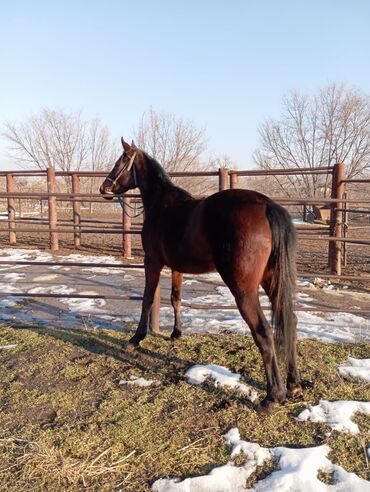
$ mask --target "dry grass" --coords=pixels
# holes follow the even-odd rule
[[[184,379],[184,371],[194,363],[213,363],[225,365],[238,372],[263,395],[264,381],[260,357],[250,338],[234,335],[204,336],[188,336],[174,344],[159,338],[148,338],[140,351],[133,354],[119,350],[129,336],[124,333],[94,330],[73,331],[53,328],[18,329],[3,327],[0,332],[0,344],[17,343],[16,349],[0,351],[0,378],[3,383],[0,388],[0,482],[6,491],[73,490],[106,491],[110,490],[148,491],[154,479],[166,476],[191,476],[207,473],[214,467],[227,462],[230,456],[221,436],[232,427],[238,426],[243,439],[257,442],[263,446],[311,446],[327,443],[332,449],[330,459],[365,478],[370,474],[364,449],[370,419],[360,415],[357,420],[362,432],[356,436],[334,433],[327,437],[328,425],[297,422],[294,417],[309,403],[316,403],[320,398],[370,400],[370,385],[356,380],[346,380],[338,374],[337,365],[349,356],[366,357],[369,352],[369,345],[334,345],[305,340],[299,344],[299,360],[303,378],[315,381],[315,387],[306,391],[305,402],[288,403],[269,417],[258,413],[255,406],[239,395],[208,384],[198,387],[189,386]],[[159,381],[160,385],[146,388],[118,385],[120,379],[127,379],[131,374]],[[251,481],[268,473],[273,464],[269,463],[257,471]]]

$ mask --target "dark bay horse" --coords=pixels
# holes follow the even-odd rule
[[[162,268],[166,265],[172,269],[172,286],[171,299],[175,315],[175,322],[172,338],[178,338],[181,334],[180,310],[183,273],[203,273],[217,270],[234,296],[241,315],[248,325],[263,360],[267,383],[267,395],[260,405],[269,410],[274,403],[281,403],[288,397],[301,396],[301,389],[297,364],[296,335],[296,317],[293,311],[293,300],[296,279],[295,266],[296,235],[291,219],[287,211],[267,197],[254,191],[236,189],[219,192],[204,199],[195,198],[188,192],[174,185],[159,163],[133,144],[129,145],[122,139],[123,153],[101,186],[99,191],[108,198],[138,187],[141,194],[145,212],[145,217],[142,232],[142,241],[145,254],[145,288],[140,321],[136,332],[129,342],[131,347],[137,347],[147,334],[151,308]],[[261,284],[271,302],[276,341],[284,350],[287,372],[287,385],[283,383],[278,367],[273,332],[260,306],[258,291]]]

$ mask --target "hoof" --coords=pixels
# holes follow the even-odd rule
[[[133,352],[139,348],[139,344],[132,344],[130,341],[126,346],[124,350],[127,352]]]
[[[260,403],[257,408],[257,411],[260,413],[268,415],[271,415],[274,411],[276,409],[277,403],[267,398],[264,398]]]
[[[159,338],[166,338],[166,335],[162,332],[158,331],[154,331],[150,330],[149,333],[151,336]]]
[[[298,400],[303,399],[303,391],[301,386],[299,385],[293,387],[288,389],[287,394],[287,398],[291,400]]]
[[[181,338],[182,334],[182,333],[183,332],[174,330],[171,334],[170,338],[172,339],[170,340],[176,340],[180,338]]]
[[[142,341],[134,337],[132,337],[127,344],[126,349],[126,351],[132,352],[140,347],[140,341]]]

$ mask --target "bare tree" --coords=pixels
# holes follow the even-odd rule
[[[108,130],[99,119],[94,119],[89,122],[83,119],[80,112],[69,112],[62,110],[44,108],[37,114],[32,116],[24,122],[19,124],[6,121],[3,135],[8,142],[11,155],[16,162],[23,166],[36,166],[40,169],[51,167],[63,171],[108,168],[113,158],[113,149]]]
[[[28,120],[23,123],[18,124],[6,121],[3,135],[8,142],[11,155],[17,162],[23,166],[35,165],[40,169],[51,167],[64,171],[69,171],[73,168],[79,170],[87,158],[88,150],[86,135],[86,124],[82,119],[80,113],[68,113],[64,111],[44,108],[39,114],[31,116]]]
[[[265,121],[259,128],[261,145],[254,155],[255,161],[260,168],[272,170],[278,168],[310,168],[331,166],[338,162],[345,162],[347,176],[353,177],[370,168],[370,98],[358,90],[348,89],[341,85],[332,84],[318,92],[315,96],[310,97],[294,92],[283,99],[283,109],[281,119]],[[290,195],[327,196],[329,189],[329,178],[321,175],[275,177],[280,187]]]
[[[139,148],[144,150],[158,161],[169,172],[207,171],[215,168],[213,161],[204,159],[203,155],[206,148],[206,141],[205,130],[196,128],[193,122],[184,119],[169,113],[157,112],[151,108],[143,114],[140,122],[134,132],[135,140]],[[204,194],[212,188],[212,179],[195,178],[179,178],[175,179],[177,183],[196,194]]]
[[[201,157],[206,147],[205,129],[197,129],[191,121],[187,121],[172,114],[168,113],[159,113],[150,108],[143,116],[137,128],[134,132],[135,138],[139,147],[146,151],[153,157],[160,162],[167,172],[178,171],[185,171],[199,169],[206,166],[202,162]]]
[[[57,170],[67,172],[84,170],[106,170],[111,167],[117,155],[116,146],[112,143],[108,129],[102,123],[98,118],[88,121],[82,118],[81,112],[68,112],[64,110],[43,108],[38,114],[32,116],[24,122],[19,124],[7,122],[3,135],[9,144],[9,151],[15,162],[24,167],[35,166],[40,169],[51,167]],[[82,188],[91,191],[97,186],[97,180],[93,178],[82,181]],[[64,181],[66,188],[70,191],[71,183],[67,176]]]
[[[111,169],[120,151],[119,146],[112,142],[110,134],[106,126],[103,125],[100,119],[96,118],[89,123],[87,131],[88,157],[87,167],[93,171],[107,171]],[[92,194],[98,189],[101,178],[97,178],[91,177],[86,180],[88,186],[87,190]],[[90,214],[93,209],[93,202],[90,202]]]

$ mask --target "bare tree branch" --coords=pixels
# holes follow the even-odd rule
[[[159,161],[168,172],[203,171],[215,168],[215,162],[211,160],[204,160],[203,156],[206,146],[205,130],[196,128],[192,121],[187,121],[172,114],[156,112],[151,107],[142,117],[140,122],[134,132],[135,141],[138,146]],[[197,194],[202,194],[210,189],[210,185],[207,180],[192,178],[181,178],[178,183]]]
[[[259,127],[261,145],[254,155],[254,159],[258,166],[264,169],[310,167],[331,166],[337,162],[344,162],[346,166],[347,176],[352,177],[360,174],[370,168],[370,101],[369,97],[356,90],[348,89],[340,85],[332,84],[318,92],[314,97],[308,97],[295,92],[284,98],[282,115],[279,120],[268,120]],[[317,175],[310,176],[304,175],[298,178],[289,179],[278,176],[276,178],[281,186],[292,188],[287,190],[289,194],[298,192],[307,196],[328,195],[328,177]]]

